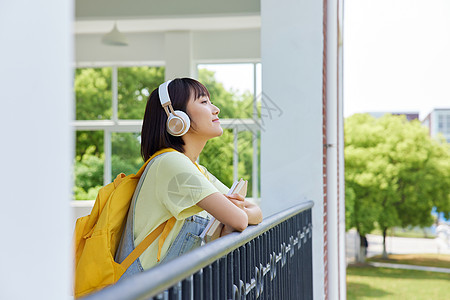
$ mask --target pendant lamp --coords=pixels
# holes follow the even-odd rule
[[[102,43],[107,45],[120,46],[126,46],[128,45],[128,41],[125,35],[122,33],[118,31],[116,23],[114,23],[114,25],[113,29],[102,37]]]

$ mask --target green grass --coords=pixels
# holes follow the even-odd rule
[[[440,254],[409,254],[395,255],[391,254],[387,259],[382,259],[380,255],[372,257],[367,259],[368,262],[380,262],[385,263],[404,264],[421,266],[425,266],[445,268],[450,268],[450,255]]]
[[[426,300],[435,299],[449,299],[450,291],[450,274],[410,270],[391,269],[366,266],[349,266],[347,269],[347,299],[408,299],[422,299]]]

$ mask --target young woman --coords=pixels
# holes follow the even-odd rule
[[[199,246],[201,242],[199,236],[208,222],[207,212],[225,225],[221,235],[234,231],[242,231],[250,224],[259,224],[262,220],[262,213],[258,207],[237,194],[225,196],[229,189],[204,168],[196,163],[199,156],[207,141],[212,138],[221,136],[223,132],[219,119],[220,109],[211,103],[209,91],[195,79],[181,78],[164,83],[152,92],[146,106],[141,135],[141,154],[145,161],[152,158],[143,175],[132,208],[126,230],[133,239],[134,245],[138,245],[146,236],[166,221],[168,222],[163,232],[143,253],[122,278],[136,272],[151,268],[161,262],[170,260]]]

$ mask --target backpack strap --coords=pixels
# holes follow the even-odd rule
[[[167,223],[163,230],[160,238],[158,242],[158,246],[157,259],[158,263],[160,260],[161,252],[163,244],[164,244],[165,240],[173,227],[174,227],[176,221],[175,217],[173,217],[166,221]]]

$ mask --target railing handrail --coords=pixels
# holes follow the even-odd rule
[[[173,260],[136,275],[82,299],[140,299],[154,296],[205,267],[234,250],[274,227],[295,215],[313,207],[313,201],[307,201],[275,214],[265,219],[258,225],[249,227],[241,233],[235,232],[214,241],[204,246],[200,247]]]

